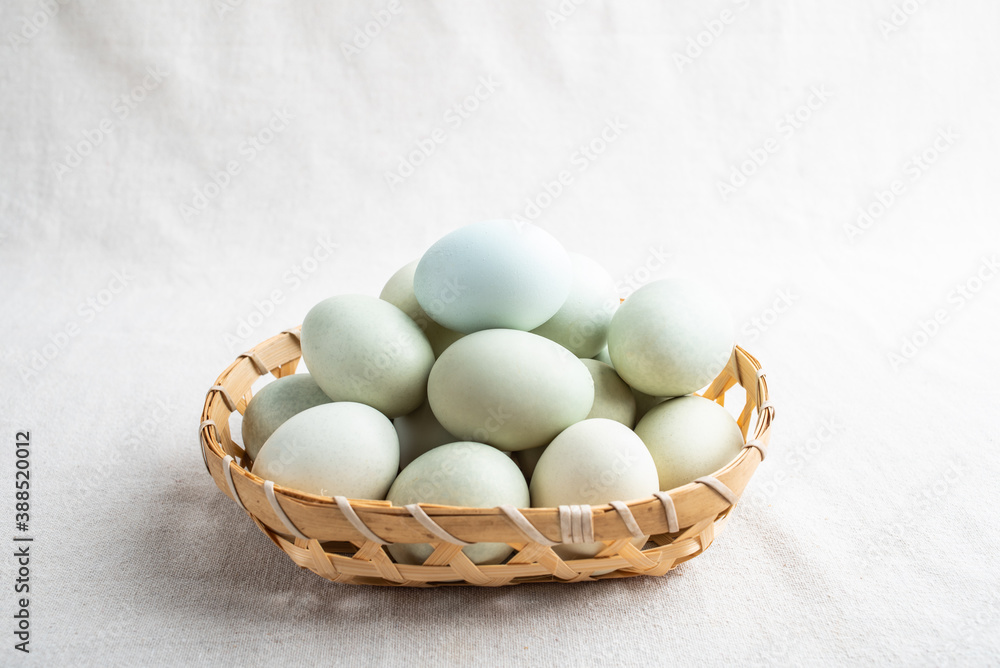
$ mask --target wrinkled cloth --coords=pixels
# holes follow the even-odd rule
[[[1000,295],[997,261],[998,56],[996,4],[731,2],[627,3],[550,1],[512,6],[457,2],[287,3],[228,0],[171,3],[11,0],[0,5],[0,277],[5,313],[0,325],[4,541],[13,546],[14,434],[28,429],[31,440],[31,653],[13,650],[15,560],[1,557],[3,665],[538,665],[996,665],[1000,660],[996,517]],[[196,431],[205,393],[236,354],[301,321],[312,304],[337,293],[377,294],[391,274],[457,225],[498,216],[533,221],[609,269],[623,296],[657,277],[690,276],[717,288],[732,307],[737,342],[763,361],[777,413],[770,452],[710,550],[664,577],[565,585],[417,590],[335,585],[293,565],[205,475]]]

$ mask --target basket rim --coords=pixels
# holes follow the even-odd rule
[[[710,515],[717,516],[733,506],[762,459],[769,440],[775,410],[769,399],[766,377],[758,360],[739,345],[735,346],[725,369],[700,395],[720,403],[727,390],[739,383],[747,393],[741,428],[745,444],[738,454],[724,466],[710,475],[730,496],[699,479],[656,495],[591,506],[596,525],[602,525],[601,540],[626,536],[615,504],[623,504],[636,515],[635,519],[643,530],[681,528],[693,524],[685,520]],[[243,412],[252,383],[267,373],[280,377],[293,373],[301,357],[299,326],[271,337],[238,356],[219,376],[207,394],[202,412],[199,443],[206,468],[219,487],[257,521],[280,533],[288,534],[288,523],[278,516],[264,518],[270,512],[254,513],[244,504],[243,491],[249,487],[261,489],[270,484],[274,494],[290,503],[278,505],[286,512],[330,512],[344,518],[335,497],[312,494],[270,482],[244,468],[245,454],[229,435],[228,417],[234,412]],[[349,503],[368,523],[375,517],[399,524],[401,519],[410,525],[408,533],[412,540],[393,540],[385,542],[427,542],[427,531],[414,524],[411,512],[386,500],[349,499]],[[510,525],[508,517],[500,507],[484,508],[420,503],[419,507],[434,519],[471,517],[499,519],[500,523]],[[551,528],[560,511],[558,507],[527,507],[516,509],[547,538],[560,537],[560,532]],[[671,527],[663,516],[664,496],[677,508],[677,527]],[[235,402],[227,385],[246,386]],[[757,416],[752,438],[748,438],[753,410]],[[229,411],[222,426],[212,418]],[[755,376],[754,383],[744,382],[747,371]],[[495,530],[498,522],[490,522]]]

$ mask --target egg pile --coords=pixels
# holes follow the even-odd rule
[[[715,402],[690,394],[710,383],[728,363],[733,347],[733,324],[723,301],[699,283],[676,279],[657,280],[641,287],[622,302],[611,275],[591,259],[565,250],[551,234],[529,223],[494,219],[457,229],[434,243],[419,260],[407,265],[389,279],[380,296],[336,295],[311,308],[300,330],[302,358],[309,372],[284,377],[265,386],[250,400],[242,420],[243,442],[256,474],[279,485],[322,496],[388,500],[397,505],[423,503],[478,507],[548,507],[639,499],[682,485],[722,467],[744,447],[741,431],[729,412]],[[479,543],[463,548],[473,563],[501,563],[513,550],[506,544]],[[387,548],[399,563],[421,563],[433,550],[427,544],[394,544]],[[565,558],[594,556],[603,545],[572,544],[555,548]]]

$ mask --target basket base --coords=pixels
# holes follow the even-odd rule
[[[732,506],[713,520],[706,520],[675,534],[654,535],[641,550],[624,541],[606,541],[608,556],[564,561],[550,549],[534,544],[510,544],[516,551],[504,564],[477,566],[466,560],[479,577],[452,563],[441,565],[408,565],[394,563],[382,547],[369,542],[360,543],[305,541],[275,532],[255,519],[257,527],[299,566],[333,582],[379,586],[434,587],[459,586],[502,586],[533,583],[594,581],[642,576],[662,576],[683,563],[703,553],[726,524]]]

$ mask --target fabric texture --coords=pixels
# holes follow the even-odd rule
[[[1000,293],[997,214],[999,5],[981,0],[954,7],[911,0],[833,3],[748,0],[673,3],[548,0],[540,3],[356,2],[11,0],[0,4],[0,277],[5,315],[0,322],[3,536],[13,546],[15,433],[31,431],[31,653],[14,651],[15,559],[0,557],[2,665],[805,665],[996,665],[1000,660],[997,499]],[[387,278],[451,228],[478,220],[513,216],[533,221],[609,269],[624,296],[651,279],[696,276],[722,292],[734,312],[738,342],[763,362],[777,412],[770,452],[711,549],[665,577],[579,584],[422,590],[337,586],[295,567],[205,475],[196,432],[205,393],[237,353],[301,321],[311,305],[336,293],[378,294]]]

